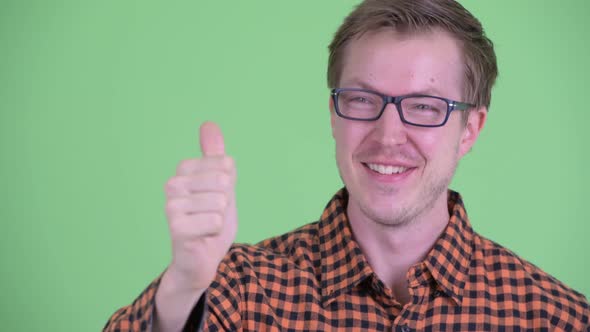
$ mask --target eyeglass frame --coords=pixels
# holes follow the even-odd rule
[[[356,88],[335,88],[331,90],[331,94],[334,104],[336,114],[342,118],[357,121],[375,121],[379,119],[384,112],[388,104],[394,104],[403,123],[414,126],[431,128],[445,126],[452,111],[464,111],[474,107],[475,105],[468,103],[461,102],[442,97],[423,94],[411,94],[399,96],[389,96],[370,89]],[[404,117],[401,106],[401,102],[405,99],[414,97],[426,97],[438,99],[447,102],[447,110],[443,123],[436,125],[429,125],[417,124],[407,121]],[[356,91],[370,93],[380,96],[383,101],[383,106],[376,117],[364,119],[347,116],[341,113],[338,106],[339,93],[345,91]]]

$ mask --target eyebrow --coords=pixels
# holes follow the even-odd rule
[[[354,79],[348,80],[349,84],[345,86],[340,86],[343,87],[358,88],[370,90],[386,95],[390,95],[381,91],[370,84],[362,80],[353,78]],[[402,95],[423,95],[440,96],[444,95],[439,91],[431,88],[427,88],[429,89],[413,91],[408,93]]]

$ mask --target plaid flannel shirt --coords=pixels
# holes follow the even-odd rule
[[[343,188],[330,201],[319,220],[284,235],[266,240],[256,245],[234,245],[219,266],[217,277],[191,314],[183,330],[228,331],[520,331],[590,331],[589,306],[585,297],[503,247],[481,236],[472,230],[460,194],[449,190],[448,206],[451,217],[447,227],[425,259],[411,268],[407,274],[411,301],[403,306],[396,301],[390,288],[377,277],[353,237],[346,213],[348,194]],[[116,311],[105,327],[104,331],[151,331],[155,293],[160,281],[158,277],[133,303]]]

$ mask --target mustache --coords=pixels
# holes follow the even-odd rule
[[[405,144],[403,147],[397,146],[386,145],[379,142],[373,142],[360,148],[354,155],[355,159],[363,160],[372,159],[381,159],[390,160],[390,159],[402,162],[415,163],[420,163],[423,159],[417,151],[409,149]]]

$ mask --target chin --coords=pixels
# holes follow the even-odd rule
[[[357,186],[348,187],[350,198],[349,204],[355,205],[354,209],[360,212],[365,218],[373,221],[379,224],[386,225],[399,225],[405,223],[411,216],[410,210],[406,208],[405,200],[401,197],[396,197],[398,190],[387,188],[389,190],[382,190],[382,188],[374,188],[371,190],[366,190],[366,187],[362,187],[364,190],[354,190],[360,188]]]
[[[394,208],[390,206],[386,207],[370,206],[364,204],[360,206],[360,208],[364,215],[368,217],[372,221],[378,224],[386,226],[397,226],[407,224],[412,221],[415,217],[415,213],[407,209],[402,207],[398,207]]]

